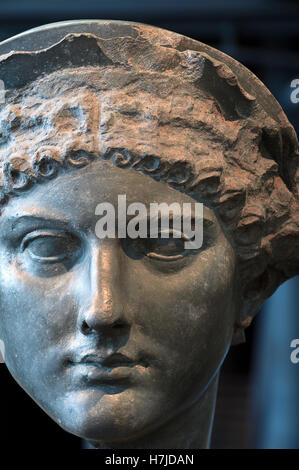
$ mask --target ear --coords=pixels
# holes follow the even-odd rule
[[[282,278],[282,274],[275,269],[268,266],[266,270],[262,274],[248,282],[242,290],[243,291],[241,299],[239,299],[239,311],[237,315],[233,333],[232,344],[239,344],[245,342],[245,335],[244,331],[251,323],[256,314],[259,312],[264,302],[274,293],[277,288],[287,278]]]
[[[232,339],[232,345],[246,343],[245,330],[251,323],[256,314],[258,313],[263,303],[275,290],[273,282],[269,282],[270,280],[268,272],[264,270],[263,274],[252,280],[246,284],[245,288],[240,286],[238,290],[242,294],[237,297],[237,308]]]
[[[246,319],[241,322],[236,322],[234,326],[234,331],[233,333],[231,345],[235,345],[245,343],[246,340],[245,335],[245,328],[246,328],[251,324],[253,317],[248,316]]]

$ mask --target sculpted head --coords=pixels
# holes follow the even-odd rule
[[[200,49],[200,44],[178,35],[146,26],[132,25],[136,36],[103,39],[89,34],[69,35],[52,47],[33,53],[16,52],[0,57],[0,76],[11,76],[5,104],[1,106],[0,155],[2,170],[0,234],[0,338],[4,342],[6,366],[20,385],[64,429],[83,438],[113,446],[157,446],[154,436],[179,416],[180,425],[168,425],[168,446],[188,447],[197,442],[207,446],[219,370],[231,343],[243,341],[243,331],[264,302],[280,284],[298,272],[298,145],[295,133],[278,104],[256,77],[224,55],[221,62]],[[187,252],[178,241],[120,238],[99,240],[95,234],[96,206],[103,201],[116,205],[119,194],[125,194],[128,202],[181,204],[195,201],[203,203],[203,246],[198,250]],[[198,423],[204,423],[204,436],[196,439],[197,429],[187,413],[198,405]],[[176,440],[176,435],[187,430],[185,440]]]

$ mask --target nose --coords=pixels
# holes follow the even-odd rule
[[[121,254],[116,240],[103,240],[91,248],[87,262],[86,272],[88,282],[81,284],[81,296],[84,300],[78,316],[78,325],[81,332],[86,335],[94,333],[101,333],[105,331],[118,331],[128,327],[128,321],[125,319],[122,298],[122,265]]]

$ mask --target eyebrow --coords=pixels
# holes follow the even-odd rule
[[[32,225],[37,225],[41,224],[47,226],[51,226],[55,225],[61,228],[65,228],[71,226],[75,228],[71,222],[60,218],[50,217],[44,217],[36,215],[31,215],[28,214],[17,217],[15,216],[8,217],[6,222],[11,224],[11,230],[17,230],[19,225],[22,226],[22,224],[27,225],[31,224]]]
[[[202,217],[197,217],[191,213],[190,221],[192,231],[196,225],[196,221],[202,221],[202,227],[206,230],[210,230],[216,227],[217,222],[211,218],[204,215],[204,213]],[[156,226],[158,230],[162,229],[162,217],[159,216],[157,220],[156,217],[152,217],[149,215],[146,217],[142,217],[138,219],[138,223],[146,223],[147,230],[151,230]],[[183,231],[185,227],[185,224],[183,224],[184,219],[182,214],[178,219],[179,225],[178,229]],[[176,227],[173,223],[174,221],[173,217],[169,216],[169,229],[171,230]],[[129,215],[130,219],[127,219],[127,223],[135,217]],[[156,220],[156,225],[155,223]]]
[[[40,225],[47,227],[51,227],[55,226],[58,228],[63,229],[74,230],[72,231],[82,230],[82,226],[78,225],[74,225],[73,222],[65,218],[51,216],[51,217],[39,215],[27,214],[19,216],[11,216],[3,220],[3,225],[9,224],[11,230],[18,230],[18,227],[24,225],[31,225],[34,227]],[[176,211],[169,211],[169,221],[172,222],[174,217],[179,216],[183,221],[183,207],[180,212]],[[208,215],[203,213],[202,219],[205,224],[209,226],[215,223],[212,217]],[[146,220],[148,224],[156,217],[152,214],[148,214],[145,218],[140,217],[140,221]],[[130,215],[126,214],[126,222],[131,220],[138,214]],[[158,219],[159,221],[167,214],[159,211],[158,214]],[[191,220],[194,221],[197,219],[194,213],[193,208],[191,208]],[[118,221],[117,214],[117,210],[115,211],[116,221]]]
[[[159,211],[158,212],[158,218],[160,219],[164,216],[169,216],[169,220],[171,221],[176,217],[180,217],[182,220],[184,216],[183,210],[182,206],[180,211],[175,210],[173,211],[171,210],[167,212]],[[214,218],[207,213],[206,214],[203,210],[202,218],[201,216],[197,217],[194,212],[193,207],[191,207],[190,216],[193,221],[197,220],[201,220],[201,219],[209,224],[213,224],[216,222]],[[140,220],[145,220],[149,221],[157,214],[152,214],[148,213],[146,217],[140,217]],[[127,215],[127,219],[130,220],[134,218],[137,214],[136,213],[132,215]],[[117,215],[117,210],[116,212],[116,217]],[[150,209],[147,211],[150,212]]]

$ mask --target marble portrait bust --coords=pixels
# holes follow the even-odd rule
[[[0,78],[5,86],[5,100],[0,106],[1,213],[0,218],[0,337],[5,346],[5,362],[12,376],[37,404],[65,430],[89,441],[95,448],[204,448],[209,446],[220,368],[231,345],[244,340],[244,331],[265,300],[285,281],[298,273],[298,141],[294,130],[274,97],[250,71],[230,57],[199,42],[169,31],[130,22],[85,20],[51,25],[33,30],[0,44]],[[200,249],[186,252],[177,240],[115,238],[99,240],[95,234],[97,204],[104,201],[115,205],[119,194],[125,194],[128,202],[182,204],[193,201],[203,203],[203,243]]]

